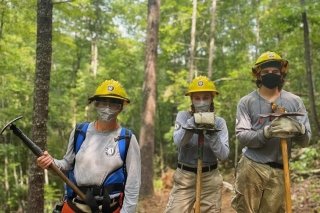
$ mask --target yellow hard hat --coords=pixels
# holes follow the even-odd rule
[[[189,85],[188,90],[185,95],[188,96],[191,94],[189,93],[200,92],[212,92],[213,96],[215,94],[219,94],[212,80],[211,82],[207,77],[203,76],[199,76],[195,78],[194,78],[190,84]]]
[[[101,98],[110,98],[119,99],[125,101],[126,103],[130,103],[130,101],[126,92],[122,85],[119,82],[112,79],[110,80],[106,80],[98,86],[94,95],[95,96],[93,96],[89,98],[89,102],[91,102],[94,100]]]
[[[260,55],[255,63],[254,67],[252,69],[253,75],[257,75],[260,71],[261,70],[261,66],[265,65],[276,66],[276,64],[278,64],[277,66],[279,66],[280,70],[283,75],[286,75],[288,71],[288,61],[284,59],[278,54],[274,52],[268,51],[264,53],[263,53]]]

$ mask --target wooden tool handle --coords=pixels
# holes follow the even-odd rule
[[[198,154],[197,169],[196,186],[196,196],[195,209],[195,213],[200,213],[200,201],[201,197],[202,179],[202,168],[203,160],[202,162],[203,154],[204,136],[203,132],[200,132],[198,136]]]
[[[280,139],[282,154],[283,162],[284,174],[285,192],[286,211],[286,213],[291,213],[292,211],[291,195],[290,186],[290,179],[289,168],[288,155],[287,144],[287,140],[283,138]]]
[[[73,182],[69,180],[63,172],[53,163],[50,165],[50,169],[54,171],[54,173],[56,173],[67,185],[71,187],[74,192],[83,200],[84,200],[86,199],[85,195]]]

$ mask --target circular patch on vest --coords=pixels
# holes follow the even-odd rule
[[[106,155],[110,156],[114,154],[115,150],[113,147],[108,147],[108,149],[107,147],[105,151]]]
[[[175,130],[176,130],[180,129],[181,125],[176,123],[175,126]]]

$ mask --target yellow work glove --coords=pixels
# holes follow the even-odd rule
[[[273,137],[284,138],[290,138],[299,135],[305,134],[305,126],[296,120],[289,117],[279,117],[275,119],[274,119],[269,126],[265,126],[264,129],[264,136],[269,139],[269,138]]]

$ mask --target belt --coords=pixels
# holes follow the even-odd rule
[[[72,201],[76,203],[82,204],[86,204],[84,201],[77,198],[74,198]]]
[[[183,170],[189,171],[195,173],[197,173],[197,168],[187,166],[180,163],[178,163],[178,168],[179,168]],[[217,168],[217,164],[212,164],[214,165],[210,165],[208,166],[202,167],[202,172],[208,172],[213,170]]]
[[[264,163],[266,164],[273,168],[282,169],[283,169],[283,164],[278,163],[274,162],[266,162],[268,163]]]
[[[119,197],[114,198],[110,199],[110,206],[112,206],[112,207],[116,204],[118,203]],[[76,197],[71,200],[76,203],[83,204],[87,205],[87,203],[80,199]],[[102,202],[104,201],[100,200],[96,200],[96,201],[98,205],[102,205],[103,204]]]
[[[121,183],[117,183],[106,186],[79,186],[79,189],[86,194],[88,191],[94,196],[104,196],[105,194],[109,194],[109,192],[122,192],[124,189],[124,185]]]

